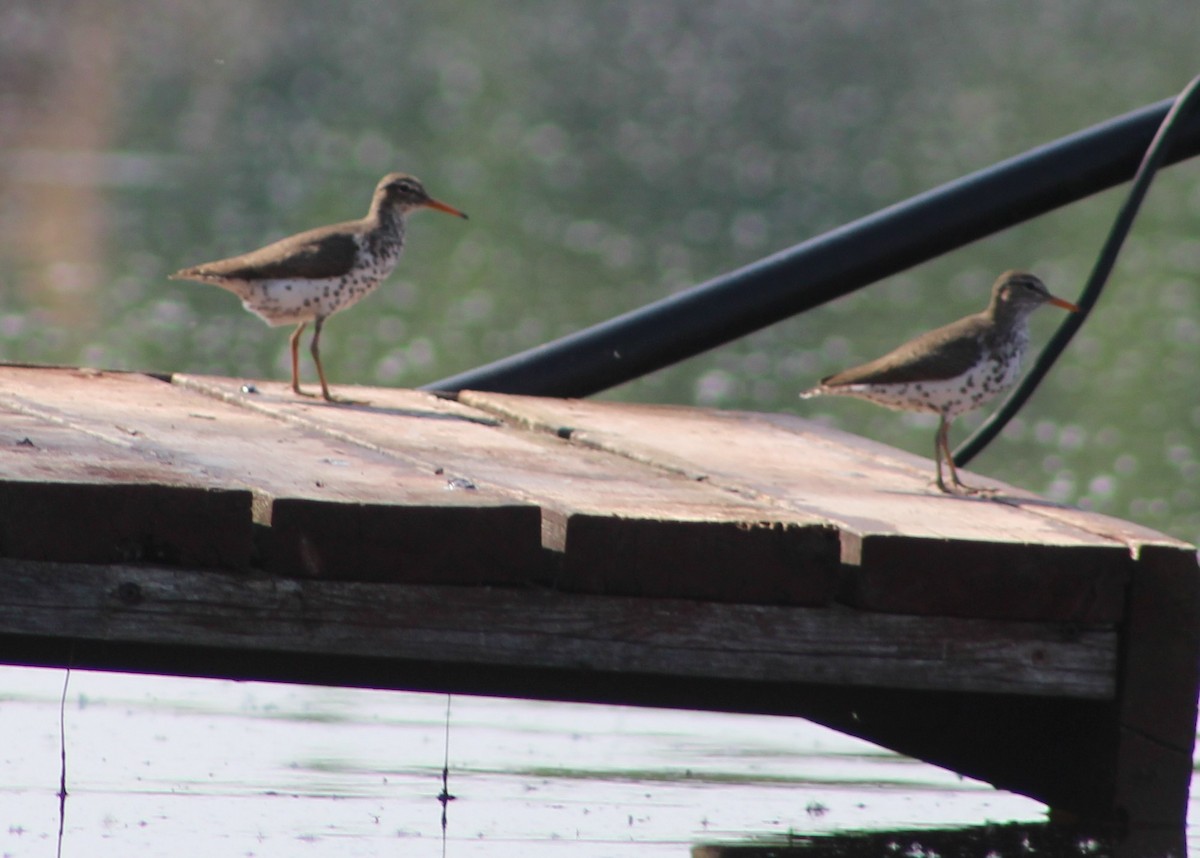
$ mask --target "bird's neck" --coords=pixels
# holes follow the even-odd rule
[[[1015,328],[1027,325],[1028,319],[1037,306],[1033,304],[1014,302],[1005,302],[994,305],[989,311],[996,326],[1002,329],[1009,328]]]
[[[383,236],[387,236],[402,240],[404,231],[406,211],[394,206],[373,205],[367,218],[372,228]]]
[[[1022,345],[1029,341],[1029,317],[1035,307],[1022,306],[1000,305],[992,315],[993,322],[991,338],[996,347],[1009,342]]]
[[[391,259],[393,264],[403,249],[405,234],[405,212],[392,207],[373,208],[366,219],[368,228],[364,236],[365,247],[372,257],[378,260]]]

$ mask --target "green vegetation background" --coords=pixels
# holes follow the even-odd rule
[[[439,197],[470,212],[469,223],[426,212],[414,218],[407,255],[381,291],[327,325],[322,352],[333,383],[414,386],[510,354],[647,303],[1034,146],[1174,94],[1200,69],[1200,5],[1191,0],[1078,0],[987,2],[848,0],[841,2],[527,0],[519,3],[117,0],[17,0],[0,5],[0,360],[280,378],[287,374],[286,331],[266,328],[223,290],[164,279],[175,268],[250,250],[287,233],[364,214],[375,180],[391,169],[415,173]],[[1200,235],[1200,164],[1183,164],[1160,174],[1099,308],[1037,397],[972,467],[1038,492],[1148,524],[1193,541],[1200,538]],[[614,398],[797,413],[930,456],[932,422],[850,401],[798,401],[795,394],[828,372],[875,356],[922,330],[980,309],[994,275],[1009,267],[1030,267],[1064,298],[1076,297],[1121,198],[1121,188],[1006,232],[605,395]],[[1056,321],[1047,310],[1033,322],[1038,346]],[[981,417],[962,420],[955,442]]]

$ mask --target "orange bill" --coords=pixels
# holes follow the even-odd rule
[[[1049,303],[1053,305],[1072,312],[1078,312],[1082,309],[1075,304],[1074,304],[1063,299],[1052,296],[1049,299]]]
[[[466,219],[468,216],[463,212],[449,205],[431,198],[424,203],[428,207],[453,215]]]

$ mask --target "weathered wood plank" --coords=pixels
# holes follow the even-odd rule
[[[0,368],[0,404],[23,412],[22,419],[37,424],[14,424],[11,429],[60,450],[58,475],[65,480],[94,471],[111,458],[128,462],[110,473],[114,481],[193,485],[203,498],[205,490],[253,492],[255,520],[269,526],[260,542],[268,570],[278,575],[424,583],[495,583],[525,581],[542,563],[539,508],[508,496],[481,489],[455,489],[443,474],[204,396],[147,376],[133,374]],[[76,493],[68,484],[56,499],[55,528],[74,534],[98,534],[93,544],[113,527],[95,515],[88,491]],[[185,525],[157,543],[165,561],[174,544],[220,543],[223,530],[205,527],[201,518],[184,518]],[[155,520],[164,487],[139,488],[147,497],[143,509],[129,508],[126,518]],[[57,559],[92,561],[135,559],[77,551]],[[2,491],[29,496],[29,484],[9,484]],[[242,530],[248,557],[250,521],[243,509]],[[455,419],[438,410],[430,419]],[[144,463],[139,472],[128,461]],[[35,532],[24,522],[22,532]]]
[[[857,608],[913,614],[982,616],[1091,622],[1116,622],[1123,614],[1126,589],[1133,565],[1132,559],[1116,546],[1056,546],[1015,541],[982,543],[953,540],[882,536],[862,539],[862,557],[847,575],[842,599]]]
[[[1124,725],[1164,745],[1184,752],[1190,760],[1196,735],[1197,688],[1200,683],[1200,573],[1195,552],[1162,546],[1149,546],[1143,549],[1131,587],[1129,615],[1124,624],[1125,646],[1122,667],[1124,693],[1121,720]]]
[[[709,485],[607,453],[575,446],[552,436],[474,420],[413,420],[402,418],[424,409],[465,409],[425,393],[401,390],[367,390],[370,408],[331,408],[298,399],[280,384],[260,384],[258,395],[246,395],[229,379],[178,376],[177,383],[304,428],[375,449],[428,470],[440,470],[458,480],[542,506],[544,546],[560,558],[555,574],[544,581],[564,590],[611,594],[685,597],[727,601],[819,605],[831,601],[840,569],[836,531],[819,517]]]
[[[9,557],[102,563],[149,562],[204,568],[241,569],[247,567],[251,552],[250,493],[148,484],[4,481],[0,483],[0,553]]]
[[[827,519],[841,528],[841,556],[847,567],[841,598],[862,609],[936,615],[1116,622],[1122,615],[1132,559],[1126,543],[1080,525],[1088,516],[1081,512],[1070,522],[1038,514],[1033,497],[1005,487],[1007,502],[947,496],[929,487],[932,463],[787,415],[762,415],[676,407],[535,398],[467,391],[459,396],[465,404],[561,437],[691,476],[748,496],[769,497],[786,506]]]
[[[629,677],[630,683],[646,676],[945,690],[1109,700],[1115,693],[1116,634],[1110,629],[1009,621],[906,617],[847,610],[720,604],[668,599],[637,599],[504,589],[365,584],[345,582],[260,579],[142,567],[96,567],[0,560],[5,596],[0,605],[0,635],[43,636],[289,654],[289,658],[336,656],[419,661],[433,664],[519,668],[531,671],[551,669]]]
[[[139,562],[169,563],[204,568],[244,569],[249,565],[252,552],[251,492],[236,486],[216,486],[176,470],[169,465],[126,446],[97,444],[95,440],[62,425],[14,412],[0,405],[0,555],[30,559],[104,563]]]
[[[1144,823],[1183,827],[1187,820],[1189,784],[1194,773],[1193,754],[1196,732],[1197,691],[1200,686],[1200,585],[1195,552],[1159,544],[1143,546],[1130,589],[1129,614],[1122,630],[1123,641],[1119,680],[1121,689],[1118,719],[1121,726],[1118,748],[1117,803],[1130,817]]]
[[[74,544],[74,525],[96,537],[68,557],[103,559],[109,567],[0,559],[0,660],[286,679],[800,714],[1071,810],[1173,825],[1185,814],[1197,690],[1200,596],[1192,548],[1134,525],[1052,505],[1009,487],[996,499],[949,498],[928,489],[928,462],[785,415],[757,415],[466,393],[457,403],[410,391],[366,390],[367,408],[298,400],[280,384],[260,383],[252,394],[232,380],[179,378],[179,385],[136,375],[0,368],[0,553],[33,533],[35,545]],[[170,531],[183,525],[202,540],[224,526],[219,516],[195,520],[210,499],[237,525],[244,564],[251,496],[270,572],[289,579],[122,565],[196,560]],[[549,582],[573,594],[513,588],[531,582]],[[341,575],[402,584],[339,582]],[[139,508],[112,491],[140,493]]]
[[[1194,770],[1192,754],[1160,743],[1151,738],[1122,726],[1117,739],[1114,807],[1118,807],[1123,818],[1137,821],[1137,825],[1184,829],[1188,819],[1188,793]]]

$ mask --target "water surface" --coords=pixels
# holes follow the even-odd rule
[[[888,829],[1042,819],[1044,806],[797,719],[454,696],[450,698],[448,856],[559,855],[567,844],[571,856],[686,856],[693,844],[858,829]],[[441,777],[447,754],[447,696],[76,672],[71,676],[66,711],[68,791],[64,854],[103,858],[134,855],[319,856],[441,855]],[[0,855],[52,855],[58,824],[60,670],[0,668]]]

